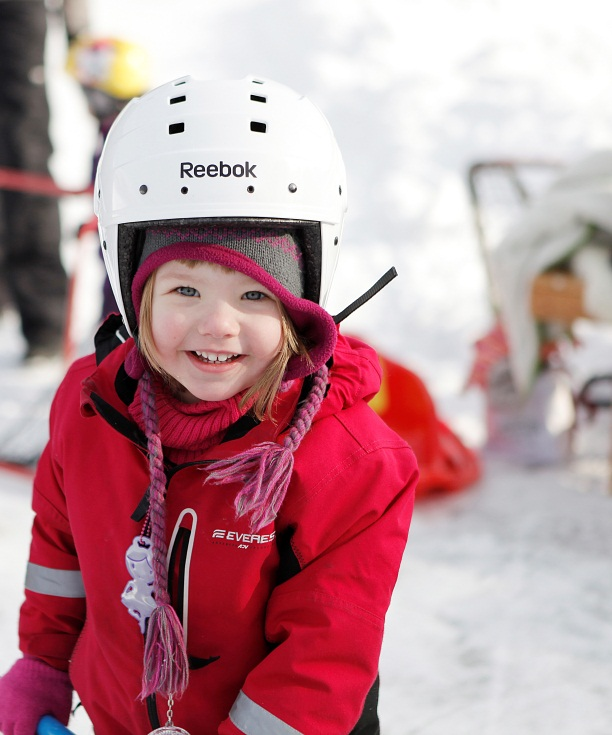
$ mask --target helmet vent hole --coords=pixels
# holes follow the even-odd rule
[[[255,121],[251,121],[250,126],[250,130],[254,132],[261,133],[266,133],[266,129],[267,127],[266,123]]]
[[[107,244],[105,240],[104,240],[102,244],[102,247],[106,252],[107,248]]]
[[[169,134],[172,135],[176,134],[183,133],[185,129],[185,123],[181,122],[179,123],[170,124],[168,130]]]
[[[297,186],[295,183],[291,183],[288,185],[288,189],[290,193],[294,193],[297,192]]]
[[[339,238],[336,236],[334,239],[334,245],[337,246],[339,241]]]
[[[148,192],[148,188],[146,184],[145,186],[144,184],[139,187],[139,192],[143,195],[144,195]]]
[[[247,188],[247,192],[251,194],[255,192],[255,187],[251,185],[250,184]]]
[[[342,193],[342,187],[340,184],[339,189],[339,194],[341,197]]]
[[[186,194],[187,194],[189,190],[188,187],[184,186],[181,189],[181,193],[185,195]]]
[[[252,94],[251,96],[250,94],[250,100],[253,101],[261,103],[267,103],[267,98],[264,96]]]
[[[186,101],[186,97],[187,96],[184,95],[176,97],[170,99],[169,102],[170,105],[181,103]]]

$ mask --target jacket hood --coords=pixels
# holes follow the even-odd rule
[[[330,387],[327,396],[315,418],[315,421],[354,405],[361,400],[369,402],[380,389],[382,380],[382,370],[375,350],[359,339],[339,334],[335,350],[333,355],[329,378]]]

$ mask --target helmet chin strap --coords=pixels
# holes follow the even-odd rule
[[[332,318],[337,325],[359,308],[385,287],[398,275],[395,267],[392,267],[372,286],[364,293],[339,313]]]

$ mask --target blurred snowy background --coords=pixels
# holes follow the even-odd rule
[[[571,162],[591,151],[612,146],[611,52],[607,30],[612,22],[612,8],[596,0],[561,5],[550,0],[378,0],[334,1],[230,0],[217,4],[178,0],[169,7],[163,0],[89,1],[93,33],[120,36],[143,44],[153,55],[153,85],[188,73],[198,77],[238,78],[253,73],[269,77],[305,93],[324,110],[336,134],[348,169],[349,209],[340,264],[329,307],[335,314],[393,264],[401,275],[386,291],[347,321],[346,329],[363,335],[384,351],[415,369],[439,399],[446,402],[449,417],[473,444],[482,441],[476,396],[461,393],[472,356],[472,344],[490,325],[486,278],[476,240],[466,186],[466,174],[470,163],[491,158],[536,157]],[[50,49],[49,77],[54,115],[52,129],[57,144],[52,169],[61,184],[80,186],[87,181],[94,129],[77,84],[63,72],[65,50],[60,39]]]
[[[567,3],[541,0],[229,0],[217,4],[187,0],[90,0],[92,33],[120,36],[144,44],[154,57],[154,85],[182,75],[235,78],[254,72],[302,91],[323,109],[336,133],[348,169],[349,207],[342,253],[329,308],[335,314],[393,264],[401,276],[349,319],[344,327],[417,372],[430,389],[441,415],[473,446],[483,444],[483,396],[463,389],[473,356],[472,345],[492,324],[485,273],[474,231],[465,177],[470,163],[489,158],[538,157],[571,162],[594,150],[612,147],[612,7],[598,0]],[[385,735],[609,735],[612,725],[612,689],[609,667],[612,652],[611,605],[612,499],[605,495],[604,475],[586,478],[570,466],[533,470],[487,460],[483,482],[461,494],[420,504],[390,616],[383,660],[382,712]],[[51,29],[48,72],[56,150],[51,167],[58,183],[75,188],[87,184],[95,131],[76,83],[64,73],[65,43],[58,29]],[[0,607],[0,670],[5,671],[17,654],[16,621],[27,549],[29,479],[0,473],[0,539],[3,597]],[[579,371],[612,367],[609,333],[584,324],[584,348],[575,358]],[[17,361],[21,347],[13,321],[1,324],[5,366]],[[87,214],[88,203],[66,204],[66,261],[72,267],[71,227]],[[85,324],[96,295],[88,275],[77,302]],[[596,436],[606,444],[607,426]]]

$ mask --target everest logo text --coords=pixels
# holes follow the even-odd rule
[[[195,164],[191,162],[181,162],[180,167],[180,178],[200,178],[207,177],[211,178],[218,177],[236,177],[257,178],[255,171],[257,164],[252,164],[247,161],[245,163],[231,164],[219,161],[219,163],[203,164]]]
[[[239,532],[222,529],[215,529],[212,534],[213,539],[229,541],[239,544],[238,548],[248,548],[249,545],[254,544],[267,544],[272,542],[275,537],[275,532],[268,534],[256,534]]]

